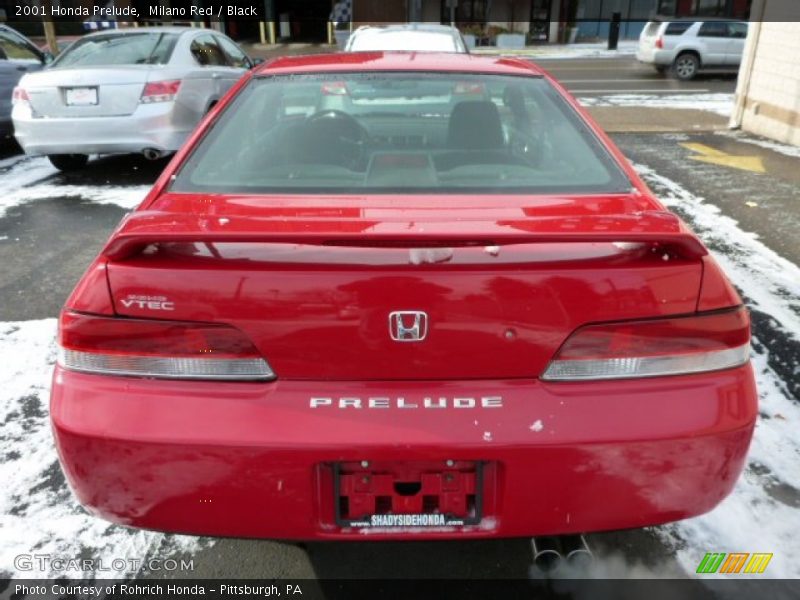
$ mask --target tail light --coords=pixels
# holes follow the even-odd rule
[[[663,49],[664,45],[664,41],[663,36],[658,36],[658,37],[655,42],[655,47],[658,49]]]
[[[590,325],[579,328],[567,339],[542,376],[542,380],[557,381],[633,378],[695,373],[732,368],[746,363],[749,358],[750,327],[749,316],[744,306],[734,309],[680,317]]]
[[[30,103],[30,98],[27,91],[23,88],[18,86],[13,89],[12,96],[12,105],[22,104],[26,104]]]
[[[324,82],[321,87],[321,94],[329,96],[345,96],[350,94],[347,87],[346,82],[340,81]]]
[[[181,84],[181,80],[172,80],[168,81],[160,81],[150,82],[146,84],[142,92],[140,100],[141,103],[152,103],[172,101],[175,99]]]
[[[457,82],[454,86],[452,92],[453,95],[464,95],[483,96],[485,93],[485,87],[483,83],[471,82]]]
[[[61,316],[59,331],[59,364],[65,369],[96,374],[179,379],[234,380],[269,380],[275,377],[269,365],[247,337],[237,329],[224,325],[107,317],[64,311]]]

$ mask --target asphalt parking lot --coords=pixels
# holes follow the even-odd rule
[[[0,358],[6,366],[0,376],[0,457],[0,479],[10,483],[0,495],[0,572],[13,566],[15,555],[35,549],[69,556],[134,557],[192,557],[195,570],[181,573],[131,572],[130,576],[314,578],[383,577],[464,577],[515,578],[527,576],[532,558],[528,539],[485,542],[310,544],[306,546],[259,540],[205,539],[136,531],[107,524],[86,514],[71,498],[52,447],[47,420],[48,378],[52,364],[55,317],[72,287],[125,212],[137,205],[166,163],[128,155],[95,159],[81,172],[61,175],[43,158],[23,157],[8,143],[0,153]],[[764,551],[774,552],[772,576],[800,577],[793,555],[800,551],[800,543],[780,524],[800,522],[800,441],[796,434],[800,419],[800,210],[800,150],[723,129],[712,107],[698,128],[692,119],[675,118],[667,129],[624,131],[624,107],[597,98],[632,94],[658,98],[676,90],[675,82],[663,80],[627,59],[561,61],[550,68],[611,123],[614,140],[664,202],[694,228],[720,260],[753,312],[754,358],[761,397],[761,417],[747,470],[733,495],[709,515],[667,526],[589,536],[589,542],[599,559],[593,568],[601,576],[686,576],[708,550],[735,551],[749,539],[757,537]],[[712,77],[679,87],[680,95],[732,94],[733,79]],[[678,107],[676,115],[692,114],[696,111]]]

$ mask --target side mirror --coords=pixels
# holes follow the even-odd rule
[[[251,56],[250,61],[253,66],[254,67],[264,63],[266,59],[260,58],[252,58]]]
[[[48,65],[54,61],[54,57],[52,53],[50,51],[46,51],[42,53],[42,61],[44,65]]]

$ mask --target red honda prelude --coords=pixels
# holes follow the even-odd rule
[[[141,528],[205,535],[314,540],[479,538],[568,534],[654,525],[709,512],[730,492],[743,468],[758,409],[749,355],[749,318],[742,301],[699,239],[656,199],[612,142],[556,80],[530,62],[505,58],[407,53],[355,53],[278,59],[246,75],[208,115],[138,208],[124,219],[72,293],[60,317],[59,351],[51,402],[52,425],[63,468],[78,498],[91,512],[114,522]]]

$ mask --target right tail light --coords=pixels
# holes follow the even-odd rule
[[[181,84],[181,80],[170,80],[168,81],[160,81],[150,82],[145,85],[140,98],[140,103],[152,103],[174,101]]]
[[[587,325],[573,332],[551,361],[541,378],[548,381],[568,381],[634,378],[686,374],[727,369],[745,364],[749,360],[750,326],[749,315],[745,307],[678,317]]]

